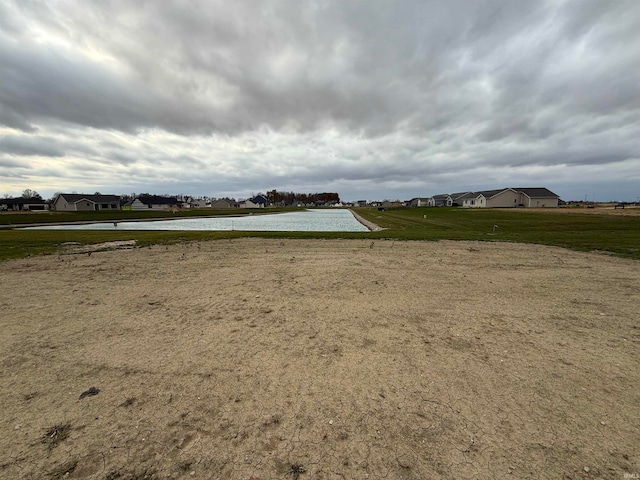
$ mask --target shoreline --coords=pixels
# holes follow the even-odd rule
[[[109,223],[129,223],[142,222],[165,221],[177,220],[195,218],[235,218],[249,216],[254,214],[251,212],[249,213],[223,215],[184,216],[174,217],[162,217],[138,218],[111,220],[88,220],[76,221],[35,223],[27,224],[16,224],[0,225],[0,229],[7,229],[5,230],[47,226],[81,225]]]
[[[354,210],[349,209],[349,210],[357,221],[366,227],[371,231],[375,232],[379,231],[386,230],[386,228],[381,227],[378,225],[365,219],[353,211]]]

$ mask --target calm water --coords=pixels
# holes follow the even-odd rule
[[[357,221],[349,210],[337,209],[329,210],[324,209],[320,210],[305,210],[297,212],[261,215],[251,215],[239,217],[195,218],[155,221],[141,221],[131,222],[119,221],[116,228],[113,223],[100,223],[77,225],[59,225],[53,226],[31,227],[33,229],[88,230],[195,230],[202,231],[225,230],[262,231],[308,231],[331,232],[367,232],[367,228]]]

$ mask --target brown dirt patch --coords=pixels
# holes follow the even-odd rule
[[[623,478],[625,473],[640,473],[640,289],[640,269],[636,261],[533,245],[466,242],[408,242],[358,241],[243,239],[35,258],[0,263],[1,302],[0,373],[0,478],[164,478],[307,479],[536,478]],[[78,397],[92,385],[100,390],[97,395]],[[64,430],[53,449],[43,438],[55,438]]]
[[[569,214],[603,215],[632,216],[640,215],[640,206],[631,205],[624,208],[614,208],[613,204],[609,205],[598,205],[594,208],[579,207],[579,208],[568,207],[558,208],[531,208],[513,209],[516,211],[531,213],[542,212],[546,213]]]

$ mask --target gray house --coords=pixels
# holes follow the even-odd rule
[[[530,188],[505,188],[501,189],[476,192],[464,196],[462,206],[472,208],[501,208],[514,207],[537,208],[558,208],[559,196],[547,189],[542,187]]]
[[[239,208],[238,202],[234,199],[225,198],[221,198],[211,202],[210,207],[213,209],[232,209]]]
[[[429,206],[429,203],[430,199],[428,198],[412,198],[408,203],[409,206],[414,207],[425,207]]]
[[[113,210],[120,210],[120,197],[116,195],[107,195],[95,194],[91,195],[83,194],[70,194],[60,193],[54,200],[53,205],[56,210],[63,211],[90,211]]]
[[[182,202],[175,197],[167,197],[152,195],[146,195],[135,198],[131,205],[131,211],[154,210],[158,210],[160,211],[170,209],[176,209],[181,207]]]
[[[429,206],[433,206],[437,207],[444,206],[452,206],[453,201],[452,200],[451,196],[447,194],[437,194],[439,195],[435,195],[430,198]]]

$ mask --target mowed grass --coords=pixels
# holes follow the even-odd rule
[[[605,212],[601,214],[577,210],[573,211],[512,209],[415,208],[414,209],[389,209],[383,212],[371,209],[356,209],[357,213],[368,220],[389,229],[378,233],[389,237],[410,240],[439,240],[443,239],[462,240],[501,241],[550,245],[581,251],[603,251],[624,257],[640,259],[640,215],[614,215]]]
[[[283,238],[345,238],[415,240],[461,240],[502,241],[553,245],[581,251],[602,251],[628,258],[640,259],[640,215],[587,214],[583,211],[567,212],[531,210],[436,208],[403,208],[380,211],[370,208],[355,208],[356,213],[386,229],[378,232],[359,233],[283,232],[255,232],[225,231],[214,232],[144,231],[35,230],[10,229],[0,230],[0,260],[55,253],[66,242],[93,244],[113,241],[136,240],[139,246],[244,237]],[[97,212],[64,214],[65,221],[92,221],[175,216],[212,215],[220,213],[208,209],[167,215],[160,212],[112,212],[107,215]],[[27,223],[60,223],[59,214],[22,214],[32,220]],[[259,213],[275,213],[284,209],[262,211]],[[224,210],[223,214],[236,213]],[[0,220],[7,220],[1,214]]]

